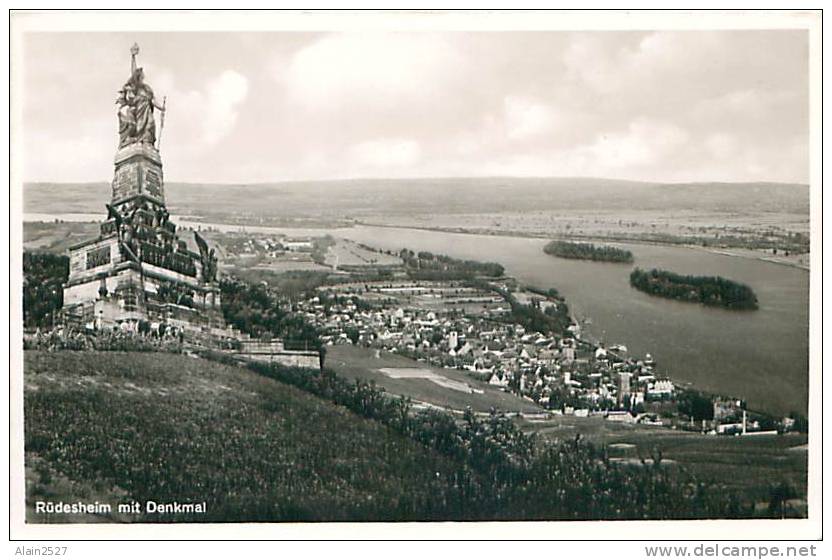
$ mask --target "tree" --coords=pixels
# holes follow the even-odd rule
[[[768,512],[770,516],[782,518],[786,517],[788,501],[798,497],[796,490],[787,482],[783,481],[778,484],[770,488],[769,495],[769,499]]]
[[[63,285],[67,280],[69,272],[69,260],[66,256],[43,253],[24,252],[23,259],[23,302],[24,324],[29,327],[36,327],[51,326],[55,312],[63,306]]]
[[[256,337],[279,337],[285,340],[287,349],[320,348],[321,344],[319,336],[315,327],[306,322],[303,317],[285,309],[279,297],[268,286],[261,284],[250,284],[234,279],[223,279],[220,284],[222,292],[222,309],[225,320],[242,331]]]
[[[679,412],[694,419],[694,421],[708,421],[713,420],[713,404],[711,399],[695,391],[686,391],[681,393],[678,399],[677,404]]]
[[[628,263],[633,261],[633,256],[630,251],[608,246],[597,246],[593,244],[585,243],[576,243],[556,240],[549,243],[544,247],[544,252],[551,255],[564,258],[588,260],[608,262],[617,262]]]
[[[360,336],[359,330],[354,327],[349,327],[345,329],[346,336],[351,340],[353,344],[357,344]]]
[[[809,426],[808,419],[802,414],[796,411],[792,411],[789,416],[794,420],[794,430],[801,433],[809,433]]]
[[[698,302],[707,305],[724,307],[729,309],[746,310],[757,309],[758,305],[756,296],[749,286],[720,277],[686,276],[667,271],[654,269],[647,271],[637,268],[632,271],[630,278],[630,284],[635,288],[648,294],[685,301]]]

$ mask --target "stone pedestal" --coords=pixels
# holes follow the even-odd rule
[[[139,196],[143,197],[156,204],[161,206],[165,205],[162,163],[159,153],[153,146],[146,144],[134,144],[117,151],[115,158],[115,174],[112,184],[112,205],[117,207]]]

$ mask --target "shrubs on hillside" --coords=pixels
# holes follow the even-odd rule
[[[231,278],[222,280],[220,284],[222,299],[222,311],[226,322],[255,337],[265,336],[283,338],[288,345],[299,344],[303,347],[317,348],[321,346],[318,334],[314,327],[305,321],[302,316],[293,313],[274,291],[264,284],[251,284]]]
[[[439,455],[383,427],[298,390],[240,369],[169,354],[62,353],[26,353],[27,386],[24,400],[26,465],[40,464],[40,474],[29,473],[28,505],[39,499],[73,501],[84,497],[79,488],[94,487],[96,499],[113,504],[152,500],[158,503],[207,503],[206,514],[153,514],[121,515],[120,521],[161,522],[230,522],[424,520],[476,517],[479,513],[463,495],[464,466]],[[78,486],[54,486],[49,482],[66,476]],[[62,514],[49,521],[72,521]]]
[[[112,358],[104,354],[27,354],[27,373],[60,371],[53,362],[59,359],[70,376],[84,376],[92,385],[78,390],[73,383],[51,388],[49,384],[26,392],[26,450],[47,460],[57,471],[82,481],[103,480],[138,500],[210,502],[208,517],[169,517],[157,520],[204,521],[356,520],[458,519],[483,520],[727,518],[753,516],[753,508],[716,486],[701,483],[653,453],[652,461],[635,467],[610,461],[604,448],[576,439],[542,445],[496,411],[484,417],[468,412],[461,418],[436,409],[415,410],[408,399],[393,398],[371,383],[344,380],[331,372],[258,364],[250,367],[263,375],[297,387],[385,426],[376,428],[313,399],[299,409],[300,398],[292,389],[247,376],[240,370],[163,354]],[[386,429],[425,446],[423,453]],[[129,386],[139,379],[143,380],[141,391]],[[206,399],[199,391],[209,391],[213,398]]]
[[[44,350],[49,351],[72,350],[85,350],[139,352],[162,352],[181,353],[183,349],[183,340],[176,336],[134,332],[117,330],[84,331],[68,327],[60,327],[50,330],[43,331],[39,330],[29,335],[24,335],[23,344],[24,350]]]
[[[367,418],[372,418],[446,456],[463,462],[471,471],[461,471],[459,483],[465,488],[464,496],[476,510],[479,519],[641,519],[739,517],[751,516],[751,504],[744,504],[715,487],[703,484],[670,466],[662,465],[660,453],[649,464],[638,467],[615,464],[609,460],[605,450],[579,439],[543,446],[536,445],[535,439],[525,434],[508,418],[495,412],[483,420],[468,410],[460,423],[449,413],[432,409],[413,412],[409,400],[390,397],[372,383],[360,381],[348,382],[330,371],[317,372],[274,365],[257,364],[250,367],[262,374],[296,386],[349,409]]]
[[[25,251],[23,255],[23,304],[24,326],[31,328],[49,326],[54,324],[55,313],[63,306],[63,283],[67,280],[69,271],[69,257],[45,253],[37,253]]]

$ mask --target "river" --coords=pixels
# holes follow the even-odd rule
[[[724,310],[650,296],[629,287],[630,265],[561,259],[542,253],[547,240],[537,239],[449,233],[395,228],[357,227],[337,233],[353,240],[388,249],[406,248],[446,254],[459,258],[498,262],[504,265],[508,273],[522,282],[545,288],[556,288],[565,298],[576,317],[592,319],[585,331],[608,344],[625,344],[632,355],[652,354],[661,371],[667,372],[674,380],[689,382],[702,389],[747,399],[749,408],[784,413],[794,410],[806,413],[808,396],[808,350],[809,273],[805,270],[747,258],[723,255],[685,247],[636,244],[615,244],[631,251],[635,259],[634,267],[665,269],[684,274],[717,275],[748,284],[759,297],[759,310],[745,312]]]
[[[544,288],[555,288],[565,297],[575,317],[592,319],[583,330],[608,344],[625,344],[632,355],[652,354],[660,370],[679,382],[688,382],[701,389],[747,399],[749,408],[783,414],[795,410],[806,413],[808,397],[808,377],[809,271],[748,258],[717,254],[686,247],[616,243],[633,252],[636,267],[661,268],[684,274],[718,275],[750,285],[759,298],[758,311],[731,311],[649,296],[630,287],[628,277],[633,266],[562,259],[543,254],[544,239],[464,234],[400,228],[361,226],[328,230],[333,235],[385,249],[425,250],[459,258],[500,262],[509,274],[522,282]],[[285,233],[291,235],[319,235],[327,230],[256,227],[245,227],[249,231]],[[241,230],[240,226],[193,223],[188,226],[209,225],[224,230]]]

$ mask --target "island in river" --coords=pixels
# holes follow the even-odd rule
[[[648,294],[683,301],[694,302],[736,310],[754,310],[758,308],[757,297],[749,286],[718,276],[704,276],[682,275],[667,271],[654,269],[647,271],[637,268],[630,273],[630,284],[637,289]]]
[[[633,255],[630,251],[610,246],[602,245],[597,246],[591,243],[582,243],[554,240],[544,246],[544,252],[557,257],[575,259],[605,262],[633,263]]]

